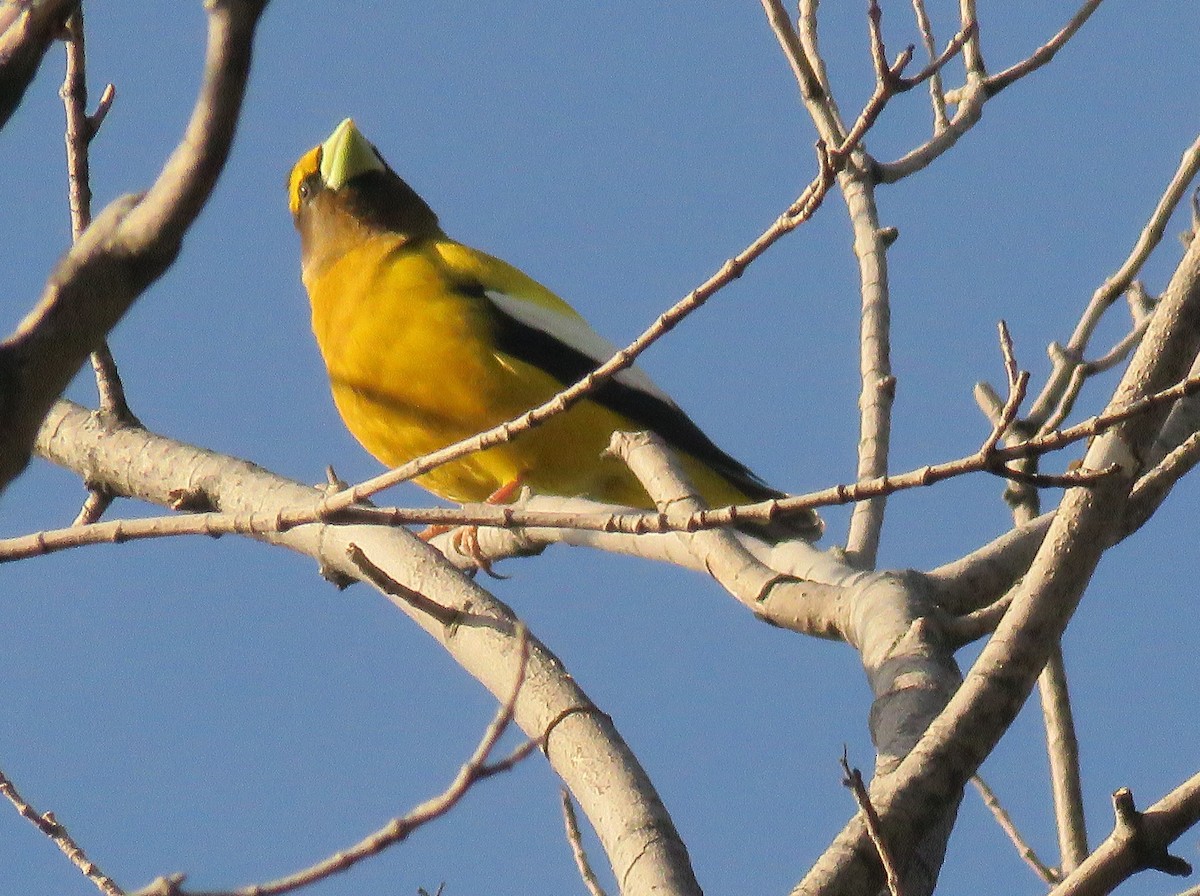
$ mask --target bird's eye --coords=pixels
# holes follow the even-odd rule
[[[301,202],[306,202],[312,199],[318,191],[318,184],[319,174],[314,174],[303,179],[299,184],[297,188],[297,192]]]

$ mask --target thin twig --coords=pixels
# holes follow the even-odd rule
[[[1012,338],[1005,321],[1001,320],[998,324],[999,340],[1008,383],[1008,398],[995,415],[992,431],[980,449],[981,453],[990,455],[1015,421],[1021,404],[1025,398],[1030,374],[1026,371],[1020,370],[1016,361]]]
[[[1133,350],[1141,340],[1150,321],[1150,315],[1146,314],[1136,321],[1128,333],[1120,339],[1104,354],[1082,365],[1088,375],[1092,375],[1107,371],[1126,360]]]
[[[993,96],[1011,84],[1049,63],[1057,53],[1076,33],[1099,6],[1102,0],[1087,0],[1066,25],[1048,41],[1026,59],[998,73],[987,78],[985,82],[988,93]]]
[[[1056,827],[1058,835],[1060,858],[1059,865],[1063,874],[1068,874],[1084,860],[1089,852],[1084,811],[1078,737],[1074,722],[1062,649],[1060,643],[1052,652],[1038,681],[1038,685],[1042,707]]]
[[[801,90],[807,100],[824,93],[824,87],[814,68],[813,63],[801,44],[799,36],[792,24],[788,13],[781,0],[761,0],[769,24],[784,50],[785,55]]]
[[[1199,138],[1183,155],[1178,168],[1124,263],[1093,294],[1067,344],[1051,343],[1049,349],[1052,366],[1051,374],[1024,419],[1019,422],[1009,440],[1014,442],[1017,435],[1042,434],[1056,430],[1069,415],[1086,381],[1096,374],[1109,369],[1127,358],[1141,341],[1151,320],[1154,303],[1134,279],[1152,250],[1160,241],[1168,221],[1200,169],[1200,142]],[[1122,293],[1127,295],[1132,321],[1131,330],[1098,359],[1085,361],[1083,356],[1100,321]],[[1032,488],[1009,487],[1004,496],[1013,507],[1019,524],[1035,517],[1041,511],[1038,495]],[[993,392],[984,383],[976,386],[976,396],[989,419],[995,419]],[[1036,472],[1035,458],[1017,465],[1025,473]]]
[[[66,72],[60,95],[64,103],[66,122],[65,138],[70,208],[73,240],[77,241],[91,222],[91,200],[89,148],[110,108],[115,96],[115,88],[111,83],[106,86],[96,111],[90,116],[87,112],[87,90],[85,36],[81,6],[68,17],[64,30],[64,43],[66,55]],[[90,357],[95,375],[101,411],[128,422],[137,422],[129,408],[122,383],[108,344],[105,340]]]
[[[560,792],[562,810],[566,835],[578,870],[588,892],[593,896],[607,896],[591,866],[582,842],[582,837],[570,793],[564,787]]]
[[[817,12],[820,0],[799,0],[796,30],[801,49],[810,64],[827,96],[833,113],[837,117],[836,102],[832,96],[827,69],[819,46]],[[770,11],[767,16],[770,20]],[[784,17],[786,23],[786,13]]]
[[[368,581],[384,592],[402,599],[414,608],[431,616],[444,625],[453,625],[461,620],[461,613],[458,609],[441,605],[422,594],[401,584],[372,562],[357,545],[351,544],[346,551],[350,559]]]
[[[39,812],[24,800],[11,781],[0,771],[0,792],[16,809],[20,815],[31,823],[55,844],[74,865],[106,896],[124,896],[124,891],[93,862],[86,855],[83,850],[73,839],[64,827],[51,812]]]
[[[91,200],[89,148],[115,97],[115,87],[107,84],[95,113],[88,116],[85,42],[82,7],[77,7],[64,24],[64,41],[66,60],[64,81],[60,89],[66,117],[65,140],[69,203],[73,241],[77,241],[91,222]],[[106,339],[90,356],[97,386],[100,410],[126,422],[136,422],[127,402],[123,386]],[[80,525],[97,522],[112,503],[112,495],[100,489],[91,489],[73,524]]]
[[[1200,462],[1200,432],[1195,432],[1169,453],[1154,467],[1138,480],[1130,494],[1130,504],[1138,507],[1142,512],[1138,515],[1147,514],[1157,508],[1173,484]]]
[[[1068,352],[1056,343],[1051,343],[1050,354],[1056,371],[1060,369],[1070,371],[1070,377],[1049,416],[1037,426],[1040,431],[1050,431],[1060,426],[1071,412],[1086,381],[1097,374],[1107,371],[1126,360],[1140,342],[1150,324],[1151,315],[1144,314],[1135,319],[1131,329],[1104,354],[1090,361],[1076,360],[1069,356]]]
[[[929,80],[929,89],[934,121],[934,134],[938,133],[948,126],[945,97],[942,84],[940,71],[932,74]],[[924,47],[931,62],[936,56],[935,41],[930,20],[925,7],[924,0],[911,0]]]
[[[1062,389],[1054,408],[1049,415],[1036,426],[1040,431],[1051,431],[1060,427],[1073,409],[1076,401],[1088,377],[1088,365],[1084,363],[1074,363],[1063,361],[1064,369],[1070,370],[1070,376],[1066,384]],[[1050,354],[1056,366],[1060,363],[1058,358],[1062,356],[1062,349],[1055,343],[1051,343]]]
[[[991,78],[987,75],[980,45],[980,34],[974,26],[977,21],[975,0],[960,0],[961,29],[968,35],[963,48],[963,57],[967,75],[965,84],[960,88],[945,92],[946,102],[957,105],[955,113],[948,123],[929,140],[892,162],[876,164],[876,173],[881,183],[892,183],[923,169],[955,145],[960,138],[980,120],[983,107],[989,99],[1005,87],[1045,65],[1077,31],[1099,0],[1091,0],[1068,25],[1031,57]]]
[[[902,896],[900,877],[893,858],[883,839],[879,817],[873,805],[859,769],[850,767],[845,749],[840,761],[844,772],[843,785],[850,789],[862,815],[869,835],[884,868],[888,889],[892,896]]]
[[[1062,349],[1066,359],[1083,357],[1091,338],[1103,315],[1130,286],[1153,250],[1160,242],[1171,217],[1200,171],[1200,136],[1182,155],[1180,163],[1128,255],[1118,269],[1097,288],[1083,312],[1070,339]],[[1029,421],[1039,426],[1050,417],[1074,371],[1071,366],[1056,360],[1051,376],[1029,411]]]
[[[911,77],[903,77],[901,73],[911,59],[911,49],[902,54],[893,65],[888,66],[882,54],[876,64],[884,66],[878,71],[875,89],[846,136],[832,153],[835,157],[846,155],[861,142],[862,138],[872,126],[892,98],[934,77],[961,49],[971,32],[967,29],[959,32],[952,38],[943,52],[919,72]],[[873,46],[879,41],[877,53],[884,54],[881,36],[877,32],[877,28],[872,28]]]
[[[1024,838],[995,793],[979,774],[971,777],[971,782],[979,793],[985,805],[991,812],[995,820],[1012,842],[1021,858],[1045,883],[1054,885],[1063,879],[1059,871],[1045,864]]]

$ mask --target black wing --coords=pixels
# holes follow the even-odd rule
[[[614,378],[606,381],[588,397],[592,400],[631,419],[641,428],[655,432],[673,448],[703,462],[752,500],[763,500],[784,495],[770,487],[752,471],[715,445],[693,421],[673,402],[620,379]],[[503,352],[545,371],[565,386],[578,381],[608,359],[594,357],[543,329],[519,320],[490,299],[481,286],[472,291],[486,302],[496,344]]]

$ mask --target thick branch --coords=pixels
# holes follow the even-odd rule
[[[851,627],[844,590],[837,586],[782,573],[757,559],[734,531],[727,529],[701,530],[686,537],[685,542],[697,564],[709,573],[735,598],[761,618],[804,633],[825,637],[845,637]],[[696,514],[704,510],[704,506],[662,439],[651,433],[619,433],[614,433],[608,450],[627,464],[660,509]],[[854,571],[840,564],[842,577],[849,578]]]
[[[889,780],[877,779],[871,793],[890,841],[915,843],[944,820],[947,805],[954,805],[964,786],[1016,715],[1078,603],[1102,553],[1116,533],[1131,488],[1140,470],[1137,458],[1144,456],[1162,424],[1163,412],[1159,411],[1121,423],[1093,442],[1084,464],[1097,469],[1117,462],[1122,471],[1084,488],[1071,489],[1066,495],[1012,605],[960,689]],[[1194,239],[1163,297],[1147,333],[1109,406],[1121,407],[1183,377],[1200,347],[1200,240]],[[875,891],[882,880],[877,858],[860,822],[850,823],[795,892],[799,893],[859,893]]]
[[[530,636],[528,668],[514,716],[520,728],[543,744],[551,765],[571,789],[599,835],[625,894],[699,894],[685,849],[649,779],[608,718],[591,703],[556,657]],[[116,492],[165,506],[208,506],[227,513],[256,514],[270,520],[282,509],[320,502],[323,492],[281,478],[256,466],[100,418],[69,402],[59,401],[48,416],[36,443],[38,454]],[[452,567],[434,550],[405,531],[372,526],[310,524],[258,537],[314,558],[329,576],[355,581],[363,576],[347,552],[355,544],[389,579],[456,614],[457,624],[447,625],[403,597],[386,596],[435,639],[464,668],[500,699],[511,689],[521,648],[517,622],[509,609]]]

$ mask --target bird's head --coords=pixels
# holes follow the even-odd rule
[[[338,255],[346,248],[378,233],[394,233],[412,241],[440,233],[437,217],[420,196],[391,169],[376,149],[348,117],[334,131],[326,141],[304,154],[292,169],[288,182],[289,208],[302,241],[302,262],[306,270],[315,261]]]

